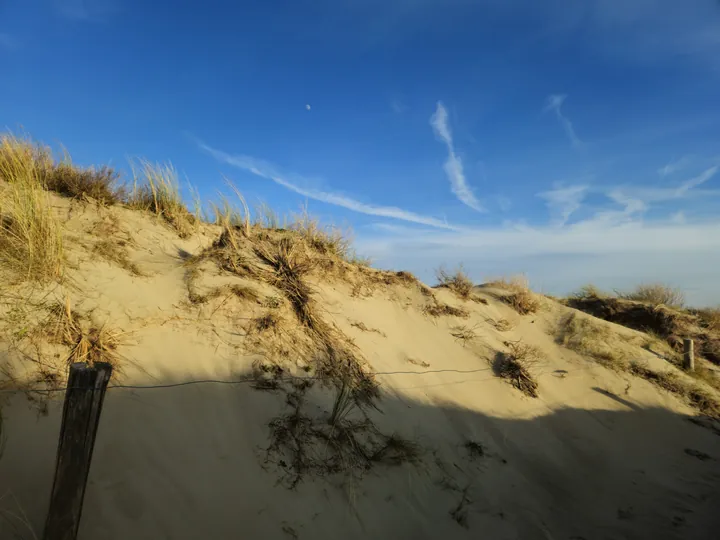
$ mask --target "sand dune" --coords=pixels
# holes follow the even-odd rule
[[[18,284],[2,288],[0,362],[4,368],[4,452],[0,461],[0,538],[41,536],[52,482],[63,392],[37,393],[32,389],[62,387],[67,347],[41,333],[56,302],[71,308],[86,328],[106,328],[116,339],[116,374],[107,393],[86,494],[80,535],[81,539],[310,538],[413,538],[573,539],[716,538],[720,529],[720,441],[707,410],[640,377],[565,346],[557,333],[570,314],[601,330],[603,344],[615,357],[690,380],[661,356],[645,347],[645,334],[587,316],[538,294],[539,311],[522,316],[502,299],[509,293],[501,285],[476,287],[467,301],[446,288],[430,289],[407,275],[373,270],[323,254],[298,232],[254,228],[248,235],[237,232],[236,260],[208,251],[224,230],[204,223],[184,240],[162,220],[141,211],[76,202],[52,196],[54,210],[62,219],[69,265],[64,283],[41,287]],[[528,365],[539,397],[529,397],[497,373],[513,342],[530,346],[537,358]],[[307,286],[308,296],[301,307],[274,260],[290,237],[296,239],[286,257],[299,265],[313,261],[292,286]],[[361,389],[332,424],[328,422],[343,379]],[[101,255],[96,245],[109,240],[123,256]],[[243,272],[228,270],[230,264],[252,266]],[[441,306],[436,317],[428,306]]]

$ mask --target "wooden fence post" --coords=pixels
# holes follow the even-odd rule
[[[692,339],[686,338],[684,340],[684,368],[688,371],[694,371],[695,364],[694,363],[694,343]]]
[[[55,475],[44,532],[43,540],[76,540],[93,449],[105,393],[113,369],[108,363],[96,363],[91,367],[84,363],[75,363],[70,366],[70,370],[65,397],[57,455]]]

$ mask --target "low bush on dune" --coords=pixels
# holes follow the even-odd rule
[[[462,265],[453,271],[448,271],[442,266],[436,270],[436,277],[438,281],[438,286],[447,288],[453,292],[459,297],[466,300],[469,299],[474,287],[473,283],[463,269]]]
[[[508,279],[504,278],[492,281],[485,285],[504,289],[508,293],[498,297],[500,300],[509,305],[517,312],[522,315],[534,313],[539,310],[541,305],[535,294],[529,288],[528,280],[522,276],[516,276]]]
[[[538,397],[538,384],[531,371],[536,364],[543,358],[542,352],[537,348],[519,341],[513,342],[509,341],[504,343],[508,349],[508,353],[498,352],[492,367],[496,375],[507,380],[516,388],[529,397]]]
[[[656,283],[654,284],[643,284],[639,285],[631,292],[617,294],[620,298],[656,305],[664,305],[669,307],[682,308],[685,304],[685,299],[684,294],[681,290],[662,284]]]
[[[6,182],[21,181],[22,171],[28,163],[32,163],[38,183],[47,190],[55,192],[65,197],[80,199],[90,198],[105,204],[117,204],[123,202],[124,190],[120,185],[119,174],[114,169],[104,166],[98,169],[93,167],[83,168],[73,164],[67,152],[61,161],[55,161],[50,149],[27,138],[21,138],[10,134],[0,135],[0,159],[7,167]]]

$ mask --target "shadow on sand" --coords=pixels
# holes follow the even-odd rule
[[[339,474],[322,477],[306,476],[292,491],[281,485],[283,466],[265,462],[270,420],[287,409],[285,392],[255,390],[247,384],[225,385],[209,383],[178,387],[135,390],[118,388],[108,390],[87,490],[80,539],[209,539],[366,538],[379,539],[464,538],[519,539],[711,539],[720,536],[720,437],[665,409],[644,409],[600,388],[593,389],[607,396],[609,410],[562,409],[531,419],[497,418],[444,403],[421,403],[386,395],[371,416],[382,432],[399,434],[423,448],[419,464],[379,465],[366,472],[358,482]],[[4,511],[0,538],[33,538],[18,525],[19,508],[38,535],[42,530],[53,472],[61,402],[52,402],[47,416],[39,416],[20,395],[5,406],[7,444],[0,465],[0,489]],[[332,405],[320,398],[307,401],[307,415],[324,416]]]

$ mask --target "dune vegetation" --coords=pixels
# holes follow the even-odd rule
[[[525,277],[509,277],[476,284],[463,269],[438,269],[436,285],[427,287],[408,271],[379,269],[353,250],[350,232],[319,224],[306,210],[283,218],[262,203],[253,212],[239,189],[228,183],[232,195],[206,204],[192,193],[184,197],[173,166],[136,160],[128,180],[109,167],[81,167],[28,138],[7,134],[0,137],[0,403],[0,478],[13,499],[0,497],[0,537],[39,538],[52,485],[64,387],[70,362],[108,362],[114,367],[96,445],[81,530],[84,538],[234,538],[242,521],[249,537],[285,538],[394,537],[592,538],[598,530],[613,538],[663,537],[668,528],[681,527],[683,538],[699,538],[715,517],[718,487],[706,480],[718,472],[717,435],[720,431],[720,317],[717,310],[687,308],[679,290],[651,284],[629,292],[607,294],[590,285],[560,301],[533,292]],[[689,337],[696,341],[696,371],[683,370],[682,341]],[[700,501],[691,513],[677,510],[682,500]]]

